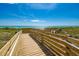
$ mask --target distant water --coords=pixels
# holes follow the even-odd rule
[[[0,28],[37,28],[41,29],[46,28],[58,28],[71,27],[79,27],[79,26],[0,26]]]
[[[0,28],[45,28],[45,26],[0,26]]]

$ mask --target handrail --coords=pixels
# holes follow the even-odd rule
[[[38,31],[41,31],[48,35],[58,37],[64,40],[66,40],[66,41],[71,43],[79,47],[79,39],[74,38],[62,35],[58,34],[56,34],[52,33],[52,35],[50,32],[46,32],[41,30]]]
[[[60,34],[56,34],[52,33],[52,34],[49,32],[45,32],[51,35],[52,37],[52,35],[58,37],[62,38],[62,39],[67,41],[79,47],[79,39],[78,39],[71,37],[65,36]]]
[[[68,42],[69,41],[64,40],[61,38],[54,36],[48,35],[45,33],[38,30],[31,30],[31,36],[33,36],[33,38],[34,38],[44,45],[47,49],[48,49],[53,53],[56,55],[63,55],[61,56],[65,55],[70,56],[68,55],[73,56],[79,56],[79,47],[77,46],[76,45],[76,44]],[[40,39],[39,40],[39,38],[40,38]],[[73,39],[73,41],[74,41],[74,40]],[[77,44],[78,46],[78,43]]]
[[[14,35],[4,46],[0,49],[0,56],[2,56],[11,55],[12,53],[11,52],[13,48],[13,46],[17,39],[19,39],[20,35],[21,35],[22,31],[20,31]]]

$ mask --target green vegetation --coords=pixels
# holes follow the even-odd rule
[[[73,26],[65,27],[57,27],[59,28],[55,27],[51,26],[53,27],[49,27],[45,29],[46,31],[51,32],[51,30],[54,31],[55,29],[56,33],[56,34],[65,35],[69,35],[75,38],[79,38],[79,27],[77,26],[71,27]]]
[[[2,48],[13,36],[18,30],[17,29],[5,28],[0,28],[0,48]]]
[[[31,33],[29,32],[33,29],[31,28],[22,28],[22,32],[25,33]]]
[[[63,28],[64,32],[65,31],[69,34],[76,38],[79,38],[79,27],[69,27],[71,28],[67,27],[69,28]]]
[[[23,33],[27,33],[30,32],[31,28],[12,28],[6,27],[4,28],[0,28],[0,49],[13,37],[18,31],[23,30]]]

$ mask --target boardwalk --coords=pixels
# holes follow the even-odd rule
[[[31,31],[30,35],[32,36],[29,36],[29,33],[22,33],[22,31],[20,31],[13,36],[0,50],[0,55],[3,56],[40,56],[51,55],[54,56],[52,55],[59,56],[79,56],[79,40],[77,39],[68,38],[67,37],[68,41],[62,39],[62,37],[58,37],[53,35],[49,35],[41,31],[37,31],[33,30],[34,31]],[[32,37],[35,39],[30,38]],[[35,40],[37,41],[34,41]]]
[[[18,51],[17,55],[20,56],[44,56],[45,54],[44,53],[40,48],[36,42],[30,37],[28,33],[26,34],[22,34],[20,39],[19,42],[18,41],[16,48],[17,46],[17,53]]]

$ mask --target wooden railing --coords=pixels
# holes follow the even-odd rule
[[[22,32],[23,31],[20,31],[14,35],[4,46],[0,49],[0,56],[11,56],[15,48],[16,44],[17,43],[20,36]]]
[[[51,35],[48,35],[45,33],[38,30],[31,30],[31,34],[30,35],[36,40],[46,47],[52,54],[60,56],[79,56],[79,45],[78,47],[79,43],[79,40],[70,38],[66,38],[66,40],[62,40],[64,39]],[[68,40],[68,41],[67,42],[67,40]]]
[[[45,32],[45,34],[52,36],[58,37],[64,40],[66,40],[66,41],[71,43],[79,47],[79,39],[77,39],[72,37],[64,36],[66,35],[54,34],[52,32],[52,34],[48,32]]]
[[[67,37],[65,41],[64,38],[65,40],[65,37],[52,34],[48,33],[50,34],[45,33],[45,32],[37,30],[31,30],[30,34],[31,36],[32,37],[36,40],[48,50],[49,50],[49,52],[57,56],[79,56],[79,40],[74,38]],[[21,34],[22,34],[22,31],[20,31],[14,35],[5,45],[6,46],[3,46],[0,50],[0,56],[7,56],[16,55],[16,52],[17,48],[15,47],[19,39]],[[57,36],[58,36],[58,37],[57,38]]]

